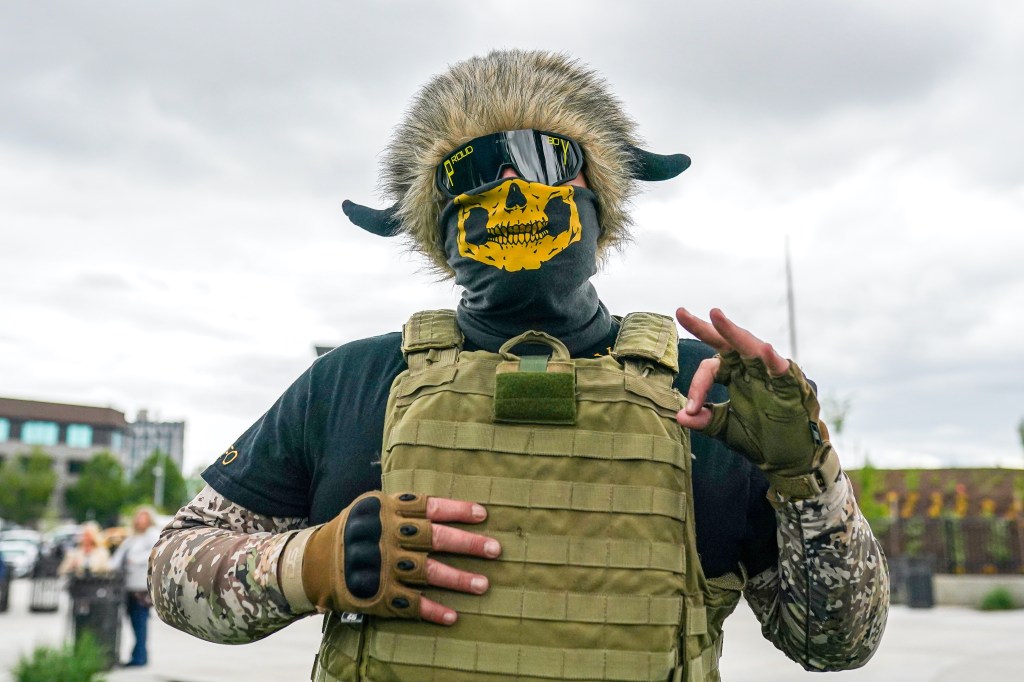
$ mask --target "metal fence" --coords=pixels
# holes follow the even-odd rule
[[[993,517],[937,518],[912,517],[876,520],[871,523],[888,557],[921,557],[930,559],[935,572],[953,574],[1024,574],[1024,520]]]

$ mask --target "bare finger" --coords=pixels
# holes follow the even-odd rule
[[[711,420],[712,412],[709,408],[701,407],[696,414],[691,415],[685,410],[679,411],[676,416],[677,421],[682,427],[700,431],[707,427]]]
[[[494,558],[500,555],[501,547],[497,540],[481,535],[444,525],[432,524],[432,547],[434,551],[464,554],[488,558]]]
[[[460,570],[433,559],[427,559],[427,583],[433,586],[475,594],[482,594],[489,588],[489,581],[485,576]]]
[[[437,522],[447,522],[478,523],[486,519],[487,515],[486,509],[482,505],[468,501],[437,497],[430,497],[427,502],[426,516],[429,520]]]
[[[724,339],[744,358],[760,358],[765,365],[770,375],[777,376],[785,373],[789,367],[789,361],[777,353],[771,344],[763,341],[747,330],[735,324],[719,309],[715,308],[710,313],[711,323]]]
[[[731,348],[727,340],[717,331],[713,325],[691,314],[685,308],[679,307],[676,312],[676,317],[681,326],[698,339],[714,348],[721,353],[730,350]]]
[[[425,598],[421,598],[420,603],[420,615],[423,620],[443,625],[451,625],[455,623],[458,617],[457,612],[438,603]]]
[[[704,360],[700,363],[691,380],[687,395],[688,399],[684,411],[691,416],[697,414],[705,402],[707,395],[715,381],[715,377],[721,364],[721,360],[717,357],[712,357]]]

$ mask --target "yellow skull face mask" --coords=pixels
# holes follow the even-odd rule
[[[573,186],[566,185],[554,187],[515,178],[478,194],[457,196],[453,201],[457,209],[458,247],[460,255],[490,266],[512,272],[538,269],[546,262],[580,239],[582,229]]]
[[[476,194],[462,194],[446,205],[439,219],[447,261],[455,275],[455,283],[463,289],[457,313],[460,328],[478,347],[495,350],[505,341],[527,329],[543,331],[562,339],[573,352],[590,347],[608,336],[612,320],[590,281],[597,268],[597,241],[601,232],[595,192],[583,187],[543,185],[516,178],[500,181]]]

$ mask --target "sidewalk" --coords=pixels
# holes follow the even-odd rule
[[[308,680],[320,635],[320,618],[308,618],[253,644],[230,646],[209,643],[180,632],[164,624],[154,614],[151,618],[149,643],[150,665],[141,669],[116,669],[106,674],[108,682],[230,682],[234,680],[249,682],[284,682]],[[70,635],[67,598],[56,614],[35,614],[27,612],[32,583],[25,579],[13,582],[9,611],[0,615],[0,682],[11,682],[10,671],[20,657],[28,653],[37,645],[58,646]],[[121,636],[121,660],[128,659],[133,641],[130,626],[125,618]]]
[[[971,679],[987,682],[1017,682],[1024,679],[1024,611],[985,613],[951,606],[921,611],[894,606],[880,651],[865,668],[827,676],[802,671],[760,636],[759,626],[748,608],[742,604],[728,623],[721,677],[727,682],[781,682],[832,679],[842,682],[950,682]],[[302,682],[308,679],[320,635],[320,618],[314,617],[300,621],[258,643],[236,646],[214,645],[178,632],[153,617],[150,630],[150,667],[116,670],[107,675],[108,682]],[[15,581],[10,612],[0,614],[0,682],[10,682],[9,671],[19,657],[37,644],[59,644],[67,634],[66,609],[57,614],[31,614],[27,612],[30,584],[25,580]],[[126,657],[132,643],[127,623],[122,638],[122,658]]]

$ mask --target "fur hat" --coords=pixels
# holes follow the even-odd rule
[[[592,69],[565,54],[512,49],[495,51],[457,63],[430,80],[416,95],[382,156],[381,186],[386,197],[396,202],[389,210],[377,211],[346,202],[344,210],[355,223],[378,234],[406,234],[442,275],[451,275],[437,221],[446,200],[435,184],[435,168],[450,151],[472,139],[498,131],[532,128],[565,135],[577,141],[583,150],[586,184],[596,193],[602,230],[598,244],[600,254],[626,240],[631,220],[626,207],[637,191],[637,180],[668,179],[688,167],[689,159],[683,155],[661,156],[639,150],[636,126],[601,76]]]

